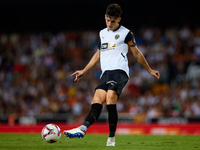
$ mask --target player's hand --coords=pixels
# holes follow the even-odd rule
[[[150,74],[157,78],[158,80],[160,77],[160,73],[156,70],[151,70]]]
[[[79,81],[80,79],[84,74],[83,70],[78,70],[72,74],[70,75],[73,76],[75,75],[75,77],[74,81]]]

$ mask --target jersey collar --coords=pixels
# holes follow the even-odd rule
[[[118,30],[121,26],[120,24],[115,30],[108,30],[107,28],[107,31],[113,31],[114,32]]]

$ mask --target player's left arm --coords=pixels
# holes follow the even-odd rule
[[[158,71],[156,70],[151,69],[151,68],[147,62],[144,56],[140,50],[139,50],[137,46],[131,46],[130,49],[133,54],[133,55],[136,59],[138,63],[140,63],[149,73],[150,74],[157,78],[158,80],[160,76],[160,75]]]
[[[159,79],[160,75],[158,71],[156,70],[152,70],[148,63],[147,62],[144,56],[140,50],[138,49],[136,41],[134,35],[130,30],[126,37],[124,42],[127,43],[130,48],[131,51],[134,57],[136,58],[137,62],[141,64],[149,73],[150,74],[154,76],[158,79]]]

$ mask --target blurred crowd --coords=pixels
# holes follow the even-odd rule
[[[83,69],[97,49],[98,38],[98,31],[80,31],[65,31],[57,33],[50,32],[40,33],[0,33],[0,120],[5,119],[18,119],[22,116],[32,116],[38,118],[50,118],[57,114],[61,114],[65,113],[69,114],[78,120],[87,114],[90,109],[90,104],[92,100],[95,88],[99,80],[101,72],[99,63],[91,70],[78,82],[74,82],[74,77],[69,76],[76,70]],[[118,112],[123,113],[127,113],[133,116],[133,121],[138,122],[145,122],[152,118],[169,117],[186,117],[191,118],[200,117],[200,26],[192,29],[185,24],[182,28],[175,27],[171,27],[164,29],[156,28],[142,27],[136,31],[132,30],[136,38],[137,45],[146,58],[151,68],[159,70],[161,76],[159,80],[148,74],[148,72],[138,64],[130,51],[128,54],[130,70],[130,79],[118,101],[117,106]],[[103,112],[107,112],[104,106]]]

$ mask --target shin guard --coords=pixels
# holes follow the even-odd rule
[[[103,107],[101,104],[97,103],[91,105],[91,109],[87,117],[86,118],[84,123],[82,124],[85,125],[87,128],[95,122],[96,122],[99,117]]]
[[[116,108],[116,104],[112,104],[114,105],[107,105],[108,115],[109,128],[110,132],[109,137],[114,137],[115,136],[115,132],[117,127],[118,117],[117,109]]]

